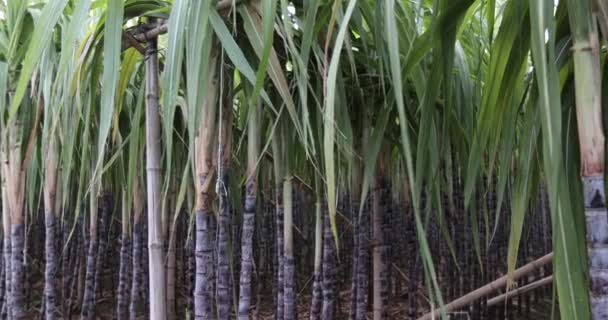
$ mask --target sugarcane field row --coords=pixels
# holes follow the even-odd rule
[[[0,0],[0,319],[296,320],[392,320],[488,320],[608,320],[608,217],[604,179],[606,106],[608,93],[608,0]]]
[[[333,241],[325,207],[318,212],[325,221],[316,221],[315,213],[318,205],[308,187],[296,182],[293,190],[294,238],[296,269],[295,285],[297,302],[295,314],[302,319],[320,311],[323,304],[334,303],[335,318],[344,319],[361,311],[365,317],[373,317],[373,298],[367,294],[373,278],[373,253],[378,246],[380,253],[383,313],[387,319],[416,319],[430,310],[425,284],[425,277],[417,250],[416,230],[406,222],[412,218],[411,204],[393,184],[382,177],[379,187],[365,206],[360,217],[358,207],[354,208],[349,195],[342,195],[338,207],[340,214],[337,222],[340,238],[338,254],[333,249]],[[97,317],[111,319],[118,315],[133,315],[137,318],[147,318],[149,300],[147,254],[147,222],[141,214],[128,221],[132,232],[122,233],[121,201],[108,192],[102,196],[99,209],[97,254],[93,257],[95,270],[88,271],[85,258],[91,244],[82,209],[74,221],[67,221],[57,228],[55,247],[63,249],[58,262],[58,318],[80,317],[86,281],[92,281],[95,291],[93,311]],[[507,221],[491,233],[482,235],[483,253],[479,258],[473,246],[472,229],[475,223],[482,229],[495,227],[493,219],[486,224],[482,215],[475,221],[458,219],[463,204],[461,194],[456,193],[455,206],[446,216],[450,243],[443,239],[440,223],[434,214],[428,220],[429,242],[437,268],[437,277],[445,300],[451,301],[505,274],[507,270],[505,260],[509,230]],[[278,213],[274,198],[262,195],[254,223],[260,228],[254,233],[253,260],[251,316],[258,319],[272,319],[276,309],[275,300],[278,263],[276,234]],[[194,305],[193,289],[196,269],[195,254],[196,233],[185,208],[178,212],[170,227],[177,236],[172,240],[167,238],[163,249],[167,274],[168,304],[172,306],[177,319],[187,318]],[[235,281],[239,281],[243,214],[239,214],[236,205],[227,205],[226,220],[215,219],[211,225],[215,280],[213,303],[214,312],[227,307],[229,315],[234,309]],[[489,306],[487,302],[507,292],[501,288],[459,310],[451,311],[452,319],[537,319],[551,308],[551,284],[539,289]],[[32,318],[44,308],[42,299],[44,260],[44,216],[41,211],[26,230],[29,261],[25,264],[24,287],[24,303]],[[551,251],[551,231],[545,194],[539,194],[538,204],[528,218],[523,237],[521,265],[533,261]],[[524,287],[551,275],[551,265],[545,265],[522,277],[511,290]],[[323,255],[321,266],[315,264],[315,228],[319,222],[323,230],[322,241],[334,257]],[[221,247],[232,253],[227,274],[220,274]],[[222,306],[219,293],[220,277],[224,277],[229,285],[229,299]],[[495,193],[491,193],[486,202],[478,204],[486,211],[495,210]],[[379,222],[383,238],[375,240],[372,229]],[[333,299],[327,302],[322,291],[333,293]],[[3,286],[7,278],[3,267],[0,272]],[[227,234],[221,237],[219,229],[225,229]],[[381,211],[372,211],[373,206],[377,204]],[[494,235],[491,245],[486,237]],[[442,201],[448,206],[445,196]]]

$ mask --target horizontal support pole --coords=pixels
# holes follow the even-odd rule
[[[442,310],[447,313],[458,310],[496,291],[506,288],[509,277],[509,275],[505,275],[447,304],[441,308],[433,310],[417,319],[420,320],[426,320],[435,319],[438,317]],[[553,259],[553,252],[546,255],[519,268],[514,271],[512,275],[512,280],[514,281],[529,274],[545,265],[552,263]]]
[[[126,32],[124,32],[129,34],[124,36],[128,40],[124,43],[123,48],[125,50],[131,47],[135,47],[139,51],[143,53],[140,49],[142,47],[137,47],[136,44],[138,42],[144,42],[150,39],[154,39],[163,34],[168,32],[168,22],[166,21],[156,23],[143,25],[142,27],[145,31],[138,32],[133,34]],[[216,7],[218,12],[224,11],[230,8],[234,4],[240,3],[240,0],[219,0]]]
[[[518,288],[511,290],[508,292],[491,299],[487,301],[487,306],[490,307],[494,306],[513,298],[521,295],[538,288],[553,283],[553,275],[551,275],[546,277],[539,280]]]

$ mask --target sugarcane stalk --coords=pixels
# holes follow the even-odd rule
[[[44,292],[45,316],[47,320],[51,320],[55,318],[56,295],[57,293],[56,283],[57,261],[56,241],[55,237],[56,233],[56,221],[55,217],[56,197],[57,175],[57,158],[56,139],[51,135],[49,138],[49,143],[46,155],[45,165],[44,188],[45,230],[45,255],[46,259],[45,270],[45,283]]]
[[[166,293],[167,315],[167,320],[173,320],[177,318],[176,301],[176,275],[177,277],[176,268],[176,227],[177,217],[170,215],[171,210],[168,208],[174,208],[176,204],[176,195],[177,173],[174,171],[173,176],[170,180],[170,184],[169,189],[166,195],[166,199],[163,204],[163,237],[167,243],[164,251],[166,272]],[[174,216],[178,214],[178,212],[173,212]]]
[[[295,263],[293,249],[293,191],[292,178],[286,175],[283,184],[284,215],[283,234],[284,244],[283,248],[284,288],[284,311],[284,320],[291,320],[295,319],[296,296],[295,287]]]
[[[219,158],[218,177],[216,188],[219,198],[218,230],[217,241],[217,288],[216,292],[217,310],[217,315],[218,319],[229,319],[230,315],[231,302],[230,269],[230,252],[229,243],[230,221],[230,208],[228,192],[229,184],[230,160],[232,156],[230,132],[232,128],[232,95],[227,89],[221,102],[223,108],[221,114],[221,127],[217,153]],[[224,83],[229,84],[232,78],[224,74]]]
[[[372,189],[372,245],[373,267],[373,320],[379,320],[386,319],[387,315],[386,311],[388,306],[386,306],[388,285],[386,277],[388,266],[384,258],[386,247],[385,245],[383,225],[384,207],[383,202],[384,194],[383,196],[385,182],[383,181],[385,172],[384,156],[381,154],[377,162],[376,173],[372,179],[371,187]]]
[[[335,251],[334,247],[335,243],[331,228],[329,214],[328,210],[324,210],[323,235],[323,247],[322,264],[323,268],[322,281],[322,309],[321,320],[330,320],[334,318],[336,304],[335,289],[335,268],[336,266],[334,253]]]
[[[312,301],[311,302],[310,320],[316,320],[320,319],[322,302],[322,271],[321,267],[322,259],[323,224],[322,219],[321,200],[318,196],[315,205],[315,243],[314,260],[313,283]]]
[[[135,179],[133,187],[133,217],[132,240],[132,272],[130,298],[129,309],[129,319],[134,320],[137,318],[138,306],[141,302],[141,295],[143,283],[144,272],[142,266],[144,239],[143,235],[144,227],[143,214],[144,216],[144,205],[143,192],[140,186],[138,179]]]
[[[6,174],[0,175],[2,207],[3,244],[3,257],[2,255],[4,274],[4,287],[2,305],[2,310],[0,310],[0,315],[3,318],[10,318],[10,290],[11,286],[10,275],[10,252],[11,248],[10,243],[10,212],[7,195]],[[0,160],[4,163],[8,162],[6,148],[0,146]]]
[[[117,291],[117,299],[116,314],[118,320],[126,320],[128,317],[128,302],[129,282],[128,284],[129,277],[130,257],[129,252],[130,246],[129,219],[130,215],[128,211],[128,204],[127,192],[123,191],[122,196],[121,228],[121,235],[120,242],[121,246],[120,251],[119,274],[119,279]]]
[[[195,209],[195,220],[196,232],[195,255],[196,263],[194,295],[194,319],[212,319],[216,316],[212,313],[213,297],[214,270],[213,266],[214,242],[215,234],[212,233],[213,214],[211,210],[211,200],[210,189],[212,178],[212,139],[215,132],[216,99],[215,58],[212,57],[208,73],[206,94],[201,117],[199,131],[194,143],[195,151],[195,188],[196,192]]]
[[[93,183],[94,187],[90,196],[89,235],[89,241],[87,251],[85,273],[84,283],[83,304],[81,312],[82,319],[93,319],[94,315],[95,299],[95,268],[98,255],[98,223],[97,219],[99,210],[98,206],[97,183]]]
[[[260,115],[261,104],[255,105],[252,104],[249,117],[248,128],[247,165],[246,191],[243,218],[243,230],[241,240],[241,265],[238,316],[240,320],[245,320],[249,319],[249,309],[251,302],[251,282],[253,266],[253,238],[255,226],[255,217],[257,194],[257,161],[259,156],[260,140]]]
[[[166,282],[167,294],[166,298],[167,308],[167,316],[168,320],[177,319],[176,301],[176,234],[176,230],[171,230],[169,233],[168,245],[166,257],[166,269],[167,275]]]
[[[608,231],[606,213],[606,204],[604,178],[604,163],[605,159],[604,142],[604,137],[602,125],[601,85],[599,51],[600,50],[596,19],[591,13],[591,0],[571,1],[567,2],[573,43],[572,49],[573,53],[577,122],[581,163],[581,174],[584,191],[584,200],[587,229],[587,243],[589,275],[591,279],[589,295],[590,299],[592,319],[608,319],[608,286],[604,285],[608,282]]]
[[[25,196],[24,192],[25,182],[25,173],[22,167],[22,157],[21,153],[22,147],[21,135],[22,131],[22,125],[18,120],[14,120],[8,129],[7,160],[3,165],[6,179],[6,193],[9,215],[10,213],[10,237],[11,241],[10,262],[10,283],[11,293],[9,296],[9,308],[10,318],[19,319],[24,316],[24,285],[23,281],[24,271],[24,254],[23,250],[25,241],[24,236],[24,220],[25,216],[24,212]]]
[[[274,161],[275,195],[275,218],[277,270],[276,297],[276,320],[284,320],[284,230],[284,220],[283,187],[283,174],[281,161]],[[272,138],[272,151],[275,159],[281,159],[282,157],[278,138]]]
[[[101,198],[99,224],[98,237],[98,250],[97,248],[98,255],[95,262],[94,286],[95,300],[98,300],[98,292],[101,297],[103,294],[102,281],[101,281],[104,263],[106,260],[107,242],[108,223],[109,218],[110,220],[111,208],[111,200],[109,194],[104,194]]]
[[[11,223],[10,212],[7,200],[6,184],[4,176],[2,174],[2,203],[5,204],[2,211],[3,233],[3,249],[4,271],[5,276],[4,279],[5,284],[4,289],[5,287],[3,302],[3,306],[1,312],[1,316],[4,318],[10,319],[11,288],[11,236],[10,238]],[[5,152],[1,152],[3,156],[3,163],[5,160]]]

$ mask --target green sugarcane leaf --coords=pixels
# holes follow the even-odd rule
[[[18,111],[26,91],[28,83],[44,51],[47,47],[52,39],[52,34],[59,19],[68,1],[69,0],[56,0],[47,2],[40,16],[36,22],[34,31],[30,40],[28,48],[24,59],[22,63],[19,77],[9,112],[8,122],[10,123]]]
[[[367,143],[364,149],[364,153],[363,157],[364,161],[364,170],[360,201],[359,218],[362,215],[370,187],[371,180],[375,172],[376,163],[384,137],[384,135],[390,114],[390,110],[384,110]]]
[[[217,12],[218,11],[211,10],[209,20],[214,30],[216,35],[222,44],[227,55],[235,66],[252,85],[255,85],[256,79],[255,72],[246,58],[243,52],[237,44],[231,34],[224,22]],[[274,106],[267,93],[262,89],[260,94],[266,104],[274,110]]]
[[[168,181],[171,172],[173,149],[173,125],[176,106],[176,100],[181,78],[182,63],[184,54],[184,42],[186,35],[187,14],[191,6],[189,0],[176,0],[173,5],[171,11],[168,24],[168,36],[167,53],[165,57],[165,70],[161,79],[162,95],[163,127],[165,144],[166,164],[166,174],[165,181]]]
[[[142,143],[145,143],[142,137],[144,131],[141,124],[144,118],[145,86],[141,86],[137,95],[135,103],[135,110],[133,113],[131,120],[132,124],[131,129],[131,140],[129,144],[127,172],[127,184],[126,189],[127,195],[127,199],[134,199],[134,189],[140,174],[139,170],[139,165],[142,160],[140,157],[141,153],[140,151]],[[128,201],[127,208],[128,212],[131,212],[132,201]]]
[[[327,198],[332,231],[336,244],[336,248],[339,248],[338,241],[338,235],[336,223],[336,208],[337,204],[336,187],[336,172],[334,147],[336,139],[335,115],[336,109],[335,99],[336,85],[340,60],[340,56],[348,28],[349,21],[354,10],[357,0],[350,0],[345,11],[335,42],[327,74],[326,92],[323,123],[324,131],[323,145],[325,165],[327,190]]]
[[[127,89],[133,77],[133,75],[136,70],[137,65],[141,60],[141,55],[137,50],[133,48],[129,48],[124,54],[124,58],[121,64],[119,75],[118,85],[118,89],[116,95],[116,113],[120,113],[123,107],[123,103],[127,92]],[[115,130],[119,129],[115,126]]]
[[[585,252],[580,251],[580,238],[581,230],[576,230],[576,224],[572,214],[572,204],[570,200],[565,173],[562,152],[562,132],[561,107],[558,72],[555,62],[555,20],[552,15],[554,4],[551,0],[540,1],[530,0],[531,33],[532,53],[535,69],[535,77],[538,84],[540,115],[543,133],[543,159],[547,182],[549,199],[553,223],[554,273],[558,295],[561,317],[567,319],[590,319],[590,314],[588,296],[588,283],[585,273]]]
[[[122,38],[122,28],[124,5],[123,0],[108,0],[107,19],[104,30],[103,65],[100,114],[97,150],[97,162],[94,176],[96,177],[100,168],[104,158],[107,138],[109,134],[113,116],[119,74]]]
[[[247,6],[241,7],[239,11],[244,20],[246,33],[250,40],[260,60],[260,64],[256,73],[256,79],[249,103],[252,106],[257,103],[258,97],[263,84],[269,63],[272,55],[271,72],[271,76],[275,82],[281,84],[282,92],[286,88],[288,93],[287,83],[284,74],[281,78],[282,70],[279,70],[279,74],[275,69],[278,64],[278,59],[272,47],[273,41],[273,29],[276,12],[276,0],[262,2],[263,19],[260,19],[259,15],[252,6]],[[289,99],[293,105],[290,94],[288,99]],[[260,39],[260,33],[264,37]],[[293,111],[296,111],[294,106]]]
[[[8,52],[6,57],[10,69],[16,68],[21,61],[21,59],[17,56],[17,52],[19,49],[19,43],[23,34],[25,34],[25,37],[30,37],[25,29],[24,25],[27,13],[27,1],[10,1],[8,4],[7,29],[9,37]]]
[[[525,120],[522,136],[527,138],[524,141],[521,149],[515,188],[513,193],[511,207],[512,208],[511,223],[507,262],[508,260],[508,271],[511,275],[516,268],[517,259],[527,208],[531,199],[531,186],[533,179],[533,173],[532,171],[535,167],[537,151],[536,143],[540,132],[539,108],[530,111]],[[510,280],[509,284],[512,284]]]
[[[190,143],[190,149],[193,150],[193,145],[197,131],[196,127],[200,122],[200,117],[203,112],[202,107],[206,106],[203,102],[207,93],[206,88],[207,76],[208,70],[214,68],[210,65],[215,62],[212,53],[212,44],[214,40],[208,23],[211,6],[211,1],[195,1],[192,5],[188,19],[187,31],[191,33],[201,35],[186,42],[186,63],[188,67],[186,71],[186,98],[188,107],[186,115],[188,126],[188,131]]]
[[[174,220],[173,224],[177,223],[177,219],[179,215],[180,210],[183,208],[183,204],[185,200],[187,188],[190,183],[191,172],[189,172],[190,162],[192,157],[188,157],[184,166],[184,172],[183,172],[177,198],[175,203],[174,214]]]
[[[58,67],[58,75],[64,75],[73,61],[78,41],[78,35],[81,31],[83,25],[85,25],[87,20],[91,3],[91,0],[79,0],[72,14],[66,33],[62,39],[61,49],[61,55]],[[64,90],[65,92],[69,92],[69,90]]]
[[[496,38],[492,44],[490,61],[488,73],[489,77],[484,86],[481,108],[478,115],[476,132],[474,136],[466,172],[465,187],[465,203],[467,207],[473,193],[483,158],[483,151],[488,146],[490,137],[500,137],[499,130],[501,122],[494,122],[502,117],[501,111],[508,108],[500,108],[500,94],[508,94],[510,90],[509,86],[515,82],[516,74],[520,69],[512,66],[521,66],[522,61],[513,60],[515,50],[524,50],[518,37],[523,27],[523,21],[526,16],[527,4],[520,4],[508,2],[502,18],[502,22]]]

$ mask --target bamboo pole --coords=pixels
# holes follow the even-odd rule
[[[158,64],[157,45],[156,40],[148,42],[146,49],[146,154],[147,188],[148,233],[149,261],[150,311],[150,319],[157,320],[166,319],[166,291],[165,272],[163,252],[163,228],[161,209],[161,188],[162,182],[160,161],[161,157],[160,121],[158,97]]]
[[[551,283],[553,282],[553,274],[544,278],[521,287],[511,290],[508,292],[491,299],[487,301],[487,306],[490,307],[497,305],[512,298],[519,296],[533,290]]]
[[[443,309],[446,312],[450,312],[458,310],[487,295],[506,287],[509,276],[505,275],[453,301],[444,306]],[[534,271],[547,264],[552,263],[553,259],[553,252],[546,255],[515,270],[512,275],[512,280],[514,281]],[[420,320],[428,320],[437,318],[442,310],[440,309],[436,309],[417,319]]]

